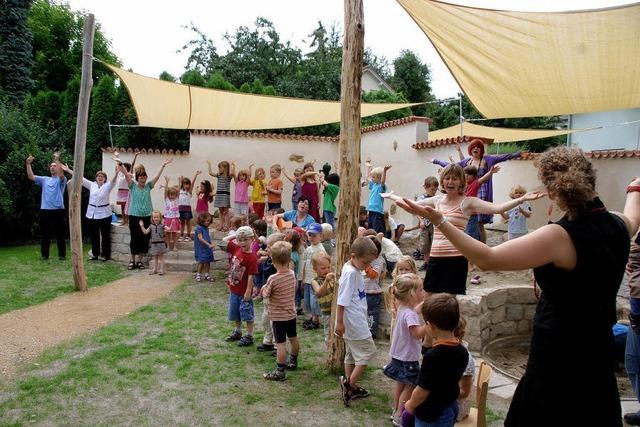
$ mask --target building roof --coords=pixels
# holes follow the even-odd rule
[[[189,151],[187,150],[159,149],[145,148],[117,147],[105,147],[101,148],[101,152],[115,153],[115,152],[132,154],[136,153],[151,154],[176,155],[189,155]]]
[[[474,139],[479,139],[488,145],[493,143],[493,139],[486,138],[475,136],[471,136],[466,135],[453,138],[445,138],[414,143],[411,147],[417,150],[421,150],[429,148],[434,148],[440,146],[453,144],[457,143],[459,144],[463,143],[467,143]]]
[[[379,86],[382,86],[390,92],[395,92],[395,91],[391,85],[371,67],[367,65],[366,64],[363,68],[362,72],[363,76],[366,72],[368,72],[373,75],[373,76],[378,82]]]

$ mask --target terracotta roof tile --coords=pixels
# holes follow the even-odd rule
[[[465,135],[461,137],[439,139],[420,142],[413,144],[412,148],[419,150],[430,148],[434,148],[439,146],[455,144],[456,143],[465,143],[470,141],[474,139],[478,139],[482,140],[486,144],[492,144],[494,140],[488,138]]]
[[[409,116],[402,118],[398,119],[381,123],[374,125],[362,128],[361,132],[364,133],[372,132],[383,129],[388,128],[400,126],[408,123],[415,122],[422,122],[430,124],[433,122],[430,118],[417,116]]]
[[[308,135],[300,135],[288,134],[274,133],[256,132],[236,131],[206,130],[194,130],[190,132],[194,135],[219,136],[249,138],[273,139],[286,140],[310,141],[333,142],[338,142],[339,137],[335,136],[331,137]]]
[[[117,151],[120,153],[125,153],[132,154],[136,153],[145,154],[151,154],[174,155],[189,155],[189,150],[159,149],[153,149],[122,147],[104,147],[100,149],[103,152],[113,153]]]

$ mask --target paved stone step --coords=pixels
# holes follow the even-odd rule
[[[165,259],[167,262],[175,260],[194,260],[194,251],[192,247],[190,250],[184,250],[180,249],[177,251],[168,251],[165,255]],[[214,250],[214,258],[217,260],[226,260],[227,256],[226,252],[219,250]]]

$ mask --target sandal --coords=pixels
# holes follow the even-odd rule
[[[298,365],[297,359],[297,355],[296,357],[294,357],[291,355],[289,355],[286,360],[285,364],[285,368],[288,370],[296,370]]]
[[[344,376],[340,376],[339,380],[342,393],[342,397],[345,407],[349,407],[351,402],[352,396],[351,388],[349,383],[348,380]]]
[[[136,264],[136,268],[141,269],[139,270],[144,270],[146,268],[143,263],[144,262],[138,261]]]
[[[136,263],[134,261],[130,261],[127,267],[128,270],[132,270],[137,268]]]
[[[285,381],[286,379],[286,375],[285,371],[282,371],[278,369],[263,374],[263,376],[266,380],[279,381]]]

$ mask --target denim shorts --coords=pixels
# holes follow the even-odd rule
[[[229,293],[229,304],[228,319],[231,321],[235,321],[254,322],[254,310],[253,301],[251,300],[245,302],[243,296],[240,296],[233,293]]]
[[[305,314],[314,316],[319,317],[321,314],[320,306],[314,291],[313,290],[312,285],[308,283],[304,283],[304,307]]]
[[[407,362],[392,358],[391,362],[383,367],[383,373],[388,377],[399,383],[405,384],[416,385],[420,369],[419,361]]]
[[[179,216],[180,220],[190,220],[193,218],[193,214],[191,210],[187,210],[189,211],[179,211]]]

